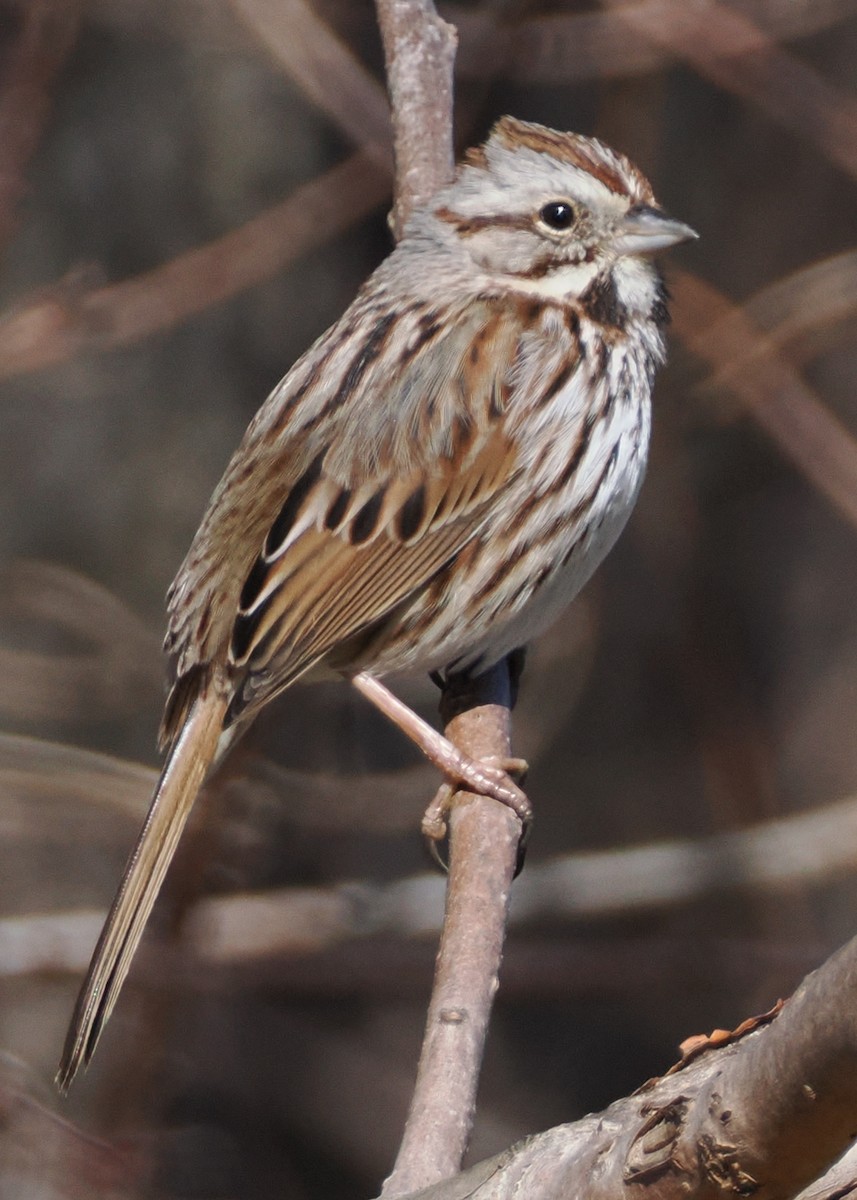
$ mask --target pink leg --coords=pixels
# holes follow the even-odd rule
[[[467,756],[399,699],[377,679],[362,672],[350,678],[353,685],[414,742],[430,760],[451,780],[478,794],[490,797],[510,807],[525,825],[531,820],[532,810],[528,798],[503,766],[489,761],[477,761]],[[509,769],[516,770],[526,769],[522,760],[511,760],[508,764]]]

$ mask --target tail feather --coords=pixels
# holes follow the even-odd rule
[[[145,821],[126,868],[98,942],[76,1004],[56,1078],[58,1089],[66,1092],[79,1069],[89,1063],[101,1033],[113,1009],[194,802],[217,751],[228,699],[221,691],[210,684],[194,700],[166,762]]]

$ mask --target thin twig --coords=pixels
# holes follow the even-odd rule
[[[51,89],[75,41],[80,19],[79,4],[70,0],[32,0],[19,9],[20,29],[17,38],[5,47],[2,86],[0,90],[0,245],[4,245],[17,227],[17,204],[25,192],[24,171],[37,148],[51,107]]]
[[[828,345],[842,339],[842,324],[857,313],[857,251],[849,249],[820,260],[811,262],[763,287],[742,304],[743,319],[758,327],[763,337],[746,347],[746,353],[737,359],[730,354],[698,387],[701,392],[730,386],[745,373],[749,364],[774,350],[781,354],[787,347],[787,361],[794,364],[805,360],[822,345]],[[706,346],[711,351],[704,356],[713,360],[717,355],[718,343],[732,340],[736,313],[731,309],[722,319],[698,334],[695,348]]]
[[[181,255],[151,271],[119,283],[83,290],[69,283],[44,291],[40,297],[0,317],[0,378],[51,366],[87,350],[105,350],[134,343],[160,330],[166,329],[269,277],[311,249],[324,244],[372,211],[389,193],[389,181],[368,153],[362,150],[294,191],[288,198],[224,236]]]
[[[239,12],[308,97],[361,148],[350,158],[295,190],[292,195],[232,232],[182,255],[148,273],[120,283],[93,287],[71,277],[0,318],[0,378],[43,368],[87,350],[103,350],[136,342],[275,274],[300,255],[349,228],[385,199],[389,190],[387,174],[392,168],[390,120],[383,91],[350,50],[303,0],[272,4],[270,0],[235,0]],[[328,87],[330,78],[337,78],[337,88]],[[0,125],[4,109],[0,98]]]
[[[645,5],[616,5],[615,12],[635,33],[677,55],[718,86],[757,105],[767,116],[802,136],[850,176],[857,177],[857,101],[851,94],[836,88],[813,69],[777,45],[770,35],[727,5],[710,0],[691,5],[684,0],[653,0]]]
[[[499,76],[531,87],[537,84],[564,84],[648,74],[672,63],[677,56],[666,46],[641,37],[625,17],[626,10],[640,20],[661,20],[660,0],[638,0],[614,11],[570,12],[559,11],[518,20],[498,20],[497,5],[445,5],[445,16],[458,27],[460,44],[456,73],[466,79],[484,79]],[[805,37],[847,20],[853,13],[853,0],[739,0],[729,5],[777,40]],[[735,56],[744,52],[739,41],[731,45]]]
[[[450,862],[444,923],[415,1090],[396,1164],[384,1186],[383,1197],[394,1197],[454,1174],[460,1167],[472,1127],[476,1092],[504,940],[511,884],[515,869],[521,827],[511,811],[484,797],[459,793],[450,818]],[[473,758],[509,753],[511,703],[508,668],[505,661],[467,685],[467,692],[457,695],[461,710],[446,723],[446,735]]]
[[[857,439],[818,398],[794,370],[777,354],[776,349],[742,309],[734,306],[711,285],[686,272],[675,271],[670,275],[675,295],[675,329],[689,347],[717,370],[723,363],[744,362],[743,371],[730,379],[730,387],[742,398],[752,416],[822,494],[853,524],[857,524]]]
[[[347,46],[306,0],[232,0],[236,10],[257,34],[278,62],[311,101],[337,123],[344,133],[367,152],[382,169],[392,172],[393,164],[389,107],[382,87]]]
[[[514,889],[510,916],[513,926],[526,927],[540,921],[578,921],[650,914],[729,893],[779,895],[852,877],[857,866],[857,797],[851,796],[825,806],[709,837],[557,856],[529,866]],[[332,945],[355,944],[367,937],[426,938],[440,931],[444,908],[444,882],[437,873],[419,873],[385,884],[356,879],[331,888],[290,888],[203,898],[196,903],[192,920],[197,951],[202,958],[225,965],[323,951]],[[0,735],[0,818],[8,847],[32,842],[35,824],[46,821],[46,797],[59,796],[63,812],[72,798],[91,830],[95,821],[103,830],[105,814],[136,823],[150,793],[156,773],[148,768],[90,752],[28,738]],[[0,918],[0,978],[21,977],[46,969],[81,971],[89,959],[94,931],[103,924],[104,911],[87,908]],[[504,908],[504,879],[493,890],[498,864],[472,872],[468,859],[496,858],[490,822],[507,814],[493,802],[477,812],[477,798],[467,797],[454,811],[450,891],[458,904],[461,871],[464,894],[476,909],[487,894],[494,906],[489,914],[483,907],[478,931],[471,928],[472,917],[455,917],[462,937],[491,941]],[[76,840],[76,826],[66,821],[61,832],[67,854]],[[445,932],[444,972],[454,950],[457,931]],[[305,773],[287,790],[293,795],[313,782]],[[378,782],[361,780],[357,800]],[[464,946],[463,958],[483,951],[475,943]],[[481,721],[493,719],[492,710],[480,709]],[[495,710],[498,720],[507,721],[502,708]],[[311,791],[309,809],[320,793]]]
[[[454,165],[452,75],[457,39],[455,28],[439,18],[431,0],[377,0],[378,17],[384,43],[388,82],[392,105],[396,164],[396,197],[393,218],[394,235],[399,236],[408,213],[426,200],[451,177]]]
[[[472,1127],[476,1090],[501,956],[520,827],[511,812],[482,797],[458,793],[450,820],[450,867],[443,932],[414,1095],[395,1167],[384,1185],[383,1196],[392,1197],[450,1175],[459,1169]],[[396,156],[396,196],[393,225],[398,236],[410,211],[451,178],[453,168],[452,73],[456,32],[438,17],[430,0],[378,0],[377,9],[383,38],[392,105]],[[442,705],[449,739],[473,758],[510,757],[511,686],[508,666],[504,661],[473,683],[447,686]]]

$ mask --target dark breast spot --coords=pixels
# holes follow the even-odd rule
[[[610,271],[596,277],[581,297],[579,302],[582,310],[589,319],[598,324],[614,328],[622,326],[627,321],[627,310],[619,298],[612,273]]]
[[[561,490],[569,485],[574,477],[589,446],[593,429],[600,414],[591,409],[587,414],[582,425],[567,464],[551,491]]]

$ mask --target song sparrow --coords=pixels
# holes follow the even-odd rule
[[[402,240],[335,325],[296,363],[260,409],[228,467],[169,594],[168,650],[176,673],[161,729],[167,762],[81,990],[57,1078],[62,1089],[89,1060],[120,989],[197,792],[214,758],[265,703],[308,671],[339,671],[398,721],[451,777],[524,810],[524,796],[498,767],[469,762],[386,691],[377,677],[409,669],[483,670],[542,630],[572,599],[613,544],[638,494],[648,449],[652,376],[664,357],[665,289],[649,255],[696,235],[657,207],[649,183],[629,161],[594,139],[503,118],[483,146],[469,152],[451,184],[411,218]]]

